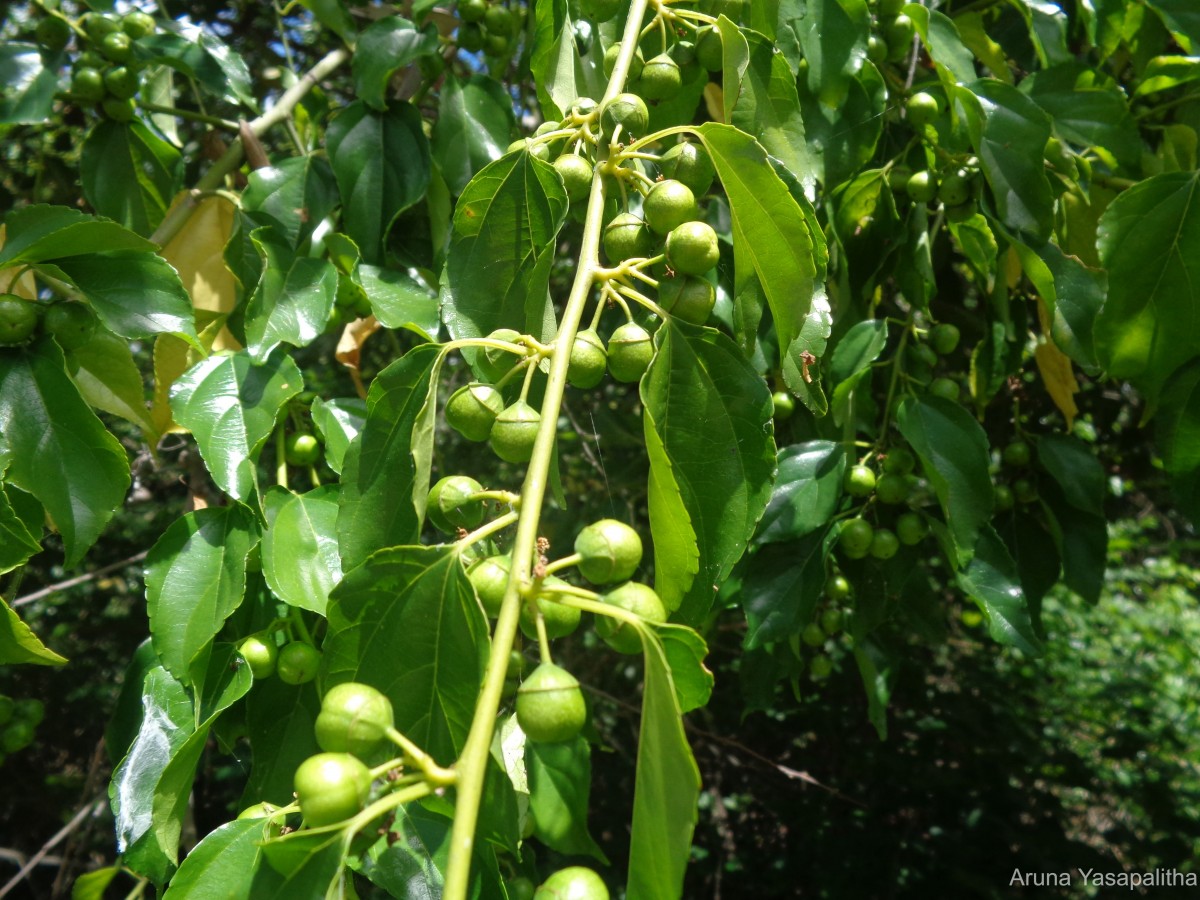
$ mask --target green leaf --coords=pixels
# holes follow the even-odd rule
[[[538,839],[552,849],[568,855],[589,855],[607,864],[607,859],[588,831],[587,822],[591,781],[591,749],[585,737],[577,736],[569,741],[551,744],[528,741],[525,746],[525,760],[529,786],[529,800]]]
[[[1156,418],[1156,442],[1161,451],[1165,470],[1172,476],[1175,496],[1186,516],[1194,520],[1200,520],[1200,360],[1193,360],[1175,372],[1165,386],[1162,394],[1160,411]]]
[[[340,832],[298,831],[262,845],[262,852],[269,865],[260,865],[255,871],[248,895],[256,900],[327,900],[331,897],[348,897],[343,880],[349,877],[344,868],[347,844]]]
[[[1192,56],[1160,56],[1149,61],[1143,70],[1142,77],[1134,93],[1137,97],[1165,90],[1200,79],[1200,57]]]
[[[1183,35],[1192,43],[1192,50],[1200,49],[1200,10],[1189,0],[1146,0],[1146,5],[1153,9],[1160,15],[1167,26],[1173,31]]]
[[[72,886],[71,900],[104,900],[104,894],[110,883],[122,872],[119,865],[94,870],[83,874],[77,878]]]
[[[164,667],[183,684],[189,684],[192,667],[243,600],[246,583],[246,558],[257,539],[253,521],[245,508],[235,505],[202,509],[186,514],[170,526],[153,546],[146,560],[147,607],[155,650]]]
[[[337,272],[328,260],[295,255],[291,249],[277,241],[278,232],[271,227],[254,230],[251,237],[264,262],[260,279],[247,304],[245,327],[247,347],[255,363],[262,364],[281,343],[297,347],[306,346],[322,334],[333,308],[337,291]]]
[[[850,404],[855,390],[862,381],[870,375],[871,366],[883,351],[887,341],[887,324],[885,320],[868,319],[853,325],[837,342],[830,361],[830,382],[834,385],[833,402],[834,420],[839,424],[847,421],[851,413]]]
[[[987,218],[979,213],[975,213],[961,222],[948,222],[950,232],[959,250],[968,261],[980,283],[987,284],[994,279],[999,251],[999,246]]]
[[[727,336],[712,329],[691,326],[671,319],[656,334],[657,353],[641,383],[646,439],[651,448],[650,516],[655,548],[656,587],[668,609],[679,611],[678,619],[686,624],[703,620],[713,601],[716,588],[741,556],[768,502],[775,470],[775,449],[771,426],[773,409],[769,389]],[[687,515],[699,554],[694,579],[690,570],[692,549],[687,540],[672,539],[681,522],[660,517],[681,505]]]
[[[961,114],[965,116],[970,138],[994,198],[1000,219],[1011,229],[1033,237],[1040,242],[1048,238],[1052,224],[1053,198],[1045,173],[1044,148],[1051,135],[1050,118],[1040,107],[1014,87],[993,79],[982,79],[965,88],[957,88],[954,93]]]
[[[182,157],[177,149],[137,120],[124,124],[102,119],[88,133],[83,143],[80,162],[80,176],[84,195],[97,213],[112,219],[142,235],[149,235],[162,220],[174,196],[180,188],[182,173]]]
[[[59,78],[58,73],[63,61],[60,54],[52,55],[31,44],[14,41],[10,39],[0,49],[0,125],[37,124],[45,122],[53,113],[54,97]]]
[[[769,302],[784,363],[784,375],[789,387],[797,393],[805,389],[800,358],[805,351],[821,356],[829,324],[828,306],[818,275],[818,259],[824,252],[824,237],[773,168],[763,164],[767,159],[764,149],[753,138],[729,126],[709,122],[696,130],[709,152],[729,198],[735,246],[744,247]]]
[[[556,238],[567,211],[567,200],[561,179],[553,167],[524,152],[509,154],[483,168],[468,185],[454,209],[454,235],[448,253],[441,312],[453,339],[484,336],[500,326],[511,327],[538,337],[546,337],[546,321],[553,313],[547,290]]]
[[[1092,449],[1078,438],[1067,435],[1047,434],[1037,441],[1037,459],[1039,464],[1060,486],[1068,503],[1079,510],[1103,517],[1106,492],[1106,476],[1103,467]]]
[[[1086,87],[1089,71],[1086,67],[1072,63],[1035,73],[1021,83],[1021,90],[1052,117],[1055,133],[1069,143],[1093,150],[1114,169],[1119,165],[1135,170],[1140,166],[1142,143],[1137,124],[1130,112],[1126,96],[1116,87]]]
[[[663,647],[681,712],[685,713],[706,706],[711,696],[714,682],[713,674],[704,664],[708,649],[704,639],[694,630],[683,625],[646,623],[648,628],[656,634]]]
[[[586,55],[580,53],[575,38],[575,21],[572,17],[567,0],[543,0],[530,11],[535,16],[533,46],[529,64],[543,115],[548,121],[561,119],[572,103],[581,96],[600,100],[607,83],[600,65],[598,49],[601,42],[597,40],[592,42],[593,49]]]
[[[627,895],[630,900],[652,900],[681,896],[684,872],[689,859],[693,830],[698,817],[697,806],[700,784],[699,772],[687,741],[667,659],[653,632],[641,631],[645,656],[643,702],[636,772]]]
[[[84,294],[108,329],[126,338],[144,338],[163,333],[173,334],[183,338],[199,350],[200,344],[196,334],[191,301],[174,268],[162,258],[152,253],[127,250],[71,256],[53,260],[52,265]]]
[[[990,525],[985,525],[979,532],[972,559],[957,575],[959,585],[976,604],[984,615],[990,636],[998,642],[1015,647],[1027,654],[1037,656],[1041,651],[1041,642],[1035,630],[1014,561],[1005,545]]]
[[[1107,523],[1104,516],[1082,510],[1070,501],[1066,492],[1059,484],[1042,482],[1039,486],[1039,493],[1058,547],[1064,584],[1086,601],[1092,603],[1097,603],[1104,588],[1104,576],[1107,554]]]
[[[242,806],[249,806],[259,802],[286,805],[292,801],[294,774],[300,763],[320,750],[315,740],[314,725],[321,706],[316,682],[297,686],[288,685],[275,677],[256,684],[247,699],[246,721],[253,762],[243,795]]]
[[[308,155],[286,159],[275,165],[253,170],[248,177],[248,184],[242,195],[242,207],[245,212],[254,213],[250,218],[256,222],[265,222],[265,216],[287,238],[289,248],[295,249],[311,237],[314,231],[336,207],[339,201],[336,182],[329,162],[321,156]]]
[[[265,578],[273,593],[290,605],[324,614],[330,590],[341,578],[342,572],[337,539],[338,487],[327,485],[299,495],[280,487],[272,488],[263,499],[267,525],[262,544],[262,567]]]
[[[748,135],[756,135],[761,145],[799,178],[806,191],[811,191],[819,172],[809,155],[795,77],[783,55],[777,52],[772,41],[750,30],[738,28],[723,15],[716,26],[721,33],[724,49],[723,90],[726,125],[733,126]],[[718,162],[717,168],[733,206],[734,200],[724,171]]]
[[[30,530],[12,503],[0,482],[0,574],[6,573],[24,564],[27,559],[41,550],[41,546],[37,537]]]
[[[888,731],[886,713],[890,699],[894,665],[892,660],[873,640],[857,641],[854,648],[854,657],[861,676],[868,702],[868,719],[875,729],[880,740],[886,740]]]
[[[128,342],[106,331],[98,330],[84,346],[67,352],[66,357],[68,373],[85,401],[93,407],[123,418],[142,428],[146,435],[152,439],[158,437],[147,408],[145,387]]]
[[[405,328],[428,340],[437,339],[440,321],[440,313],[437,293],[409,273],[362,264],[358,269],[361,285],[379,322],[388,328]]]
[[[210,31],[192,23],[173,20],[160,23],[160,30],[155,34],[141,38],[135,44],[135,51],[141,61],[163,64],[198,82],[211,94],[235,105],[240,105],[252,110],[257,109],[254,86],[248,69],[243,59]]]
[[[887,100],[887,89],[880,71],[873,63],[867,62],[848,83],[845,101],[834,108],[821,102],[818,94],[809,91],[807,83],[800,81],[798,89],[813,174],[817,179],[830,186],[841,184],[871,160],[883,131],[883,116]]]
[[[45,508],[62,537],[65,548],[65,567],[75,566],[97,538],[123,499],[130,483],[129,465],[124,449],[88,407],[64,370],[64,358],[52,338],[45,336],[23,350],[0,353],[0,471],[6,470],[4,480],[33,495]]]
[[[314,424],[324,444],[325,461],[335,473],[342,473],[344,457],[351,442],[363,429],[367,414],[367,402],[358,398],[337,398],[327,401],[317,397],[310,408]]]
[[[822,102],[829,107],[840,107],[846,97],[852,81],[865,62],[871,18],[864,0],[809,0],[805,16],[791,21],[808,64],[807,81],[809,90],[821,97]]]
[[[182,863],[163,896],[163,900],[219,900],[232,897],[249,897],[251,884],[256,867],[260,864],[262,841],[266,838],[267,822],[263,819],[238,819],[222,825],[208,834],[195,846]]]
[[[116,223],[86,215],[69,207],[44,205],[31,205],[12,211],[5,217],[6,239],[0,250],[0,265],[5,267],[22,263],[34,263],[102,252],[127,250],[153,253],[157,248],[151,243]]]
[[[340,0],[300,0],[300,5],[312,12],[316,20],[336,34],[349,45],[354,46],[357,32],[354,20]],[[416,9],[417,4],[413,8],[416,15]],[[361,45],[357,48],[361,51]]]
[[[898,409],[897,425],[920,459],[925,473],[940,502],[961,561],[968,559],[991,515],[994,499],[989,467],[989,446],[986,435],[976,419],[961,405],[939,397],[906,397]]]
[[[235,353],[219,353],[202,360],[182,375],[171,388],[171,406],[175,420],[195,436],[202,456],[218,486],[238,500],[248,499],[257,487],[256,455],[273,429],[278,414],[286,402],[303,389],[302,375],[295,362],[279,350],[263,366],[254,365],[245,350]]]
[[[759,550],[750,562],[743,583],[742,602],[748,625],[744,645],[749,649],[797,635],[811,621],[822,594],[826,580],[825,563],[833,537],[823,532],[812,532],[798,542],[768,545]]]
[[[68,660],[46,647],[2,597],[0,597],[0,612],[4,613],[0,621],[0,665],[25,664],[52,665],[65,665]]]
[[[351,66],[356,95],[372,108],[382,111],[388,108],[388,85],[392,75],[421,57],[438,52],[440,47],[436,30],[418,31],[412,22],[399,16],[393,15],[375,21],[358,36]]]
[[[376,112],[359,100],[343,108],[328,125],[326,144],[342,198],[344,229],[358,245],[366,262],[380,265],[385,259],[385,243],[392,225],[400,213],[417,203],[424,195],[430,183],[430,152],[419,110],[409,103],[396,103],[385,112]]]
[[[329,630],[323,646],[327,686],[347,681],[363,681],[386,693],[394,706],[396,728],[445,765],[457,758],[468,732],[483,675],[488,649],[487,625],[457,551],[452,547],[394,547],[376,552],[364,564],[347,573],[341,584],[333,591],[328,608]]]
[[[1195,356],[1200,342],[1200,323],[1191,313],[1200,306],[1200,255],[1191,250],[1200,243],[1200,172],[1156,175],[1119,194],[1100,220],[1098,242],[1101,259],[1108,272],[1109,294],[1095,321],[1096,350],[1100,362],[1111,377],[1132,381],[1153,403],[1171,373]]]
[[[1102,270],[1089,267],[1077,257],[1068,255],[1055,244],[1047,243],[1036,251],[1016,240],[1012,244],[1019,257],[1023,268],[1052,314],[1051,335],[1056,345],[1081,366],[1091,369],[1098,368],[1094,337],[1094,328],[1096,317],[1105,300],[1107,289],[1107,274]]]
[[[814,440],[780,449],[778,455],[778,470],[770,499],[759,523],[756,538],[759,542],[768,543],[793,540],[824,526],[835,513],[842,494],[842,484],[846,463],[845,453],[841,444],[823,440]]]
[[[432,141],[433,156],[452,192],[460,195],[478,171],[504,154],[516,123],[512,108],[512,101],[502,84],[486,75],[477,73],[464,80],[448,74],[442,89],[438,118],[433,128]]]
[[[976,74],[973,56],[964,44],[953,19],[940,12],[931,11],[916,3],[909,3],[903,10],[911,19],[937,70],[940,78],[948,89],[955,84],[964,84],[975,80]]]
[[[419,345],[383,370],[373,381],[368,395],[366,420],[361,435],[345,455],[337,530],[343,569],[350,570],[378,548],[418,542],[428,490],[433,441],[433,417],[441,355],[438,345]]]

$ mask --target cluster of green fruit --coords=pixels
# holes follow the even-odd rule
[[[827,642],[842,633],[846,618],[845,606],[852,600],[852,587],[844,576],[835,571],[826,581],[824,595],[826,602],[800,634],[798,639],[813,652],[808,662],[809,677],[816,682],[825,681],[833,671],[833,659],[826,650]],[[800,647],[794,646],[794,650],[799,659]]]
[[[490,2],[486,0],[460,0],[457,5],[458,25],[456,43],[463,50],[473,53],[481,52],[490,57],[501,57],[508,53],[521,26],[522,10],[518,7],[514,9],[500,2]]]
[[[1000,453],[1000,466],[993,466],[994,476],[1004,469],[1016,475],[1007,483],[998,480],[993,484],[995,509],[1001,513],[1013,509],[1015,504],[1028,505],[1036,502],[1039,498],[1036,482],[1030,470],[1033,462],[1033,451],[1031,445],[1024,440],[1018,439],[1006,445]]]
[[[274,632],[252,635],[239,643],[238,650],[247,663],[254,678],[259,681],[276,674],[285,684],[296,685],[308,683],[316,677],[321,663],[321,652],[306,640],[286,641],[281,648],[276,641]]]
[[[922,514],[914,510],[901,508],[908,504],[920,482],[913,472],[916,460],[911,451],[904,447],[893,447],[883,459],[879,477],[871,467],[861,464],[850,467],[844,477],[844,489],[851,497],[876,501],[879,516],[885,516],[884,506],[897,510],[890,527],[874,525],[860,514],[843,523],[839,537],[839,548],[846,558],[854,560],[863,559],[869,556],[879,560],[886,560],[895,556],[901,545],[916,546],[929,534],[929,526]]]
[[[41,333],[53,336],[63,350],[69,351],[80,349],[90,341],[97,327],[97,317],[85,303],[72,301],[60,301],[47,304],[29,300],[14,294],[0,294],[0,347],[22,344]]]
[[[4,695],[0,695],[0,766],[4,762],[7,755],[24,749],[33,742],[37,727],[44,718],[44,705],[40,700],[33,698],[16,700]]]
[[[906,378],[917,385],[924,386],[928,393],[955,402],[961,400],[961,384],[947,374],[936,375],[940,362],[958,348],[961,336],[958,328],[951,323],[939,323],[929,330],[925,340],[911,341],[905,349],[904,369]]]
[[[872,0],[873,12],[872,23],[873,27],[868,42],[868,58],[880,68],[887,63],[898,63],[907,59],[913,48],[913,41],[915,34],[915,24],[903,11],[908,0]]]
[[[134,10],[122,16],[95,12],[87,12],[75,23],[55,12],[50,13],[37,25],[38,39],[48,49],[64,50],[73,34],[81,40],[81,50],[74,59],[70,93],[77,101],[92,104],[108,118],[118,122],[130,122],[136,109],[134,98],[140,88],[141,64],[135,52],[136,41],[153,33],[156,28],[155,20],[144,12]]]

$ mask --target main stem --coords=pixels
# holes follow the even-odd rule
[[[470,730],[456,767],[458,775],[455,811],[443,900],[466,900],[480,804],[494,730],[522,602],[518,586],[530,579],[540,520],[555,443],[558,419],[565,390],[570,351],[586,307],[597,267],[606,187],[598,165],[591,187],[576,273],[562,317],[541,411],[541,421],[521,494],[520,516],[513,548],[510,576],[493,636],[486,672]],[[622,91],[637,44],[637,39],[649,0],[632,0],[620,51],[601,104]]]

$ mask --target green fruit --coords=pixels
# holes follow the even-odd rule
[[[844,490],[853,497],[865,497],[871,494],[876,484],[876,476],[872,469],[864,465],[855,465],[846,472],[843,481]]]
[[[8,345],[23,342],[31,336],[37,327],[38,319],[38,305],[13,294],[0,294],[0,345]]]
[[[877,66],[881,66],[887,61],[889,54],[889,49],[887,43],[877,35],[871,34],[868,39],[867,52],[868,59]]]
[[[696,59],[703,68],[710,72],[720,72],[723,68],[723,42],[720,34],[714,27],[706,27],[697,34],[696,43]]]
[[[668,179],[659,182],[652,187],[643,200],[643,213],[647,225],[657,234],[665,236],[679,226],[694,219],[698,214],[698,208],[692,190],[678,180]]]
[[[929,385],[929,393],[938,397],[955,402],[959,401],[961,392],[960,387],[957,382],[950,378],[946,377],[938,377]]]
[[[719,246],[716,232],[706,223],[699,221],[689,221],[678,226],[669,233],[666,242],[666,252],[667,262],[676,273],[687,275],[703,275],[715,267],[720,257]]]
[[[279,679],[288,685],[298,685],[308,683],[315,678],[319,670],[322,654],[311,644],[305,641],[291,641],[279,650],[276,668]]]
[[[7,753],[12,753],[22,750],[33,742],[35,735],[35,727],[31,722],[16,720],[7,725],[0,737],[0,751]]]
[[[820,646],[825,642],[826,636],[819,624],[812,622],[806,626],[801,635],[802,641],[809,646],[814,647]]]
[[[506,153],[511,153],[517,151],[524,151],[535,157],[544,161],[548,161],[550,153],[549,145],[543,142],[535,143],[529,139],[523,138],[519,138],[508,145],[506,149]]]
[[[493,347],[486,347],[477,358],[477,365],[487,380],[493,382],[498,380],[512,368],[518,361],[519,355],[509,351]],[[487,340],[516,344],[523,335],[511,328],[499,328],[487,335]]]
[[[488,384],[472,382],[457,390],[447,401],[445,413],[447,423],[465,438],[472,441],[481,442],[486,440],[496,418],[504,407],[504,400],[500,391]]]
[[[481,24],[476,22],[464,22],[458,27],[457,40],[458,46],[463,50],[474,54],[482,50],[486,41],[486,35]]]
[[[427,515],[430,522],[441,531],[452,534],[460,528],[470,530],[477,527],[482,523],[486,511],[485,500],[471,497],[483,490],[482,485],[474,479],[467,476],[457,475],[440,478],[428,492]]]
[[[875,487],[875,493],[878,500],[882,503],[890,505],[900,505],[907,501],[911,493],[910,485],[906,476],[893,473],[885,473],[878,478]]]
[[[15,702],[14,718],[24,721],[36,726],[44,720],[45,708],[41,700],[34,698],[25,698]]]
[[[692,276],[684,276],[660,281],[658,302],[668,313],[691,324],[702,325],[707,321],[715,304],[716,295],[714,286],[705,279]]]
[[[82,67],[76,70],[72,78],[70,89],[71,93],[82,100],[92,102],[100,101],[105,95],[106,90],[103,77],[97,69],[89,67]]]
[[[588,525],[578,535],[574,544],[574,551],[581,556],[578,568],[585,578],[593,584],[606,584],[625,580],[631,577],[641,561],[643,553],[642,540],[634,529],[622,522],[612,519],[603,519]]]
[[[543,619],[547,637],[553,639],[566,636],[576,631],[580,623],[582,614],[580,610],[566,605],[547,596],[539,596],[533,601]],[[521,608],[519,622],[522,633],[532,640],[536,640],[538,636],[536,621],[532,603],[524,602]],[[560,579],[550,576],[545,583],[550,586],[566,584]]]
[[[972,199],[971,188],[971,180],[963,171],[959,170],[950,173],[943,177],[938,189],[938,199],[945,206],[949,207],[963,205]]]
[[[116,31],[107,35],[100,41],[100,51],[108,59],[116,63],[125,63],[132,57],[132,42],[129,36],[123,32]]]
[[[607,371],[607,353],[602,339],[594,329],[587,329],[578,333],[572,345],[567,377],[570,384],[581,389],[590,389],[599,384]]]
[[[135,112],[135,105],[133,99],[120,99],[113,97],[108,97],[102,101],[101,108],[107,117],[118,123],[126,123],[132,120]]]
[[[841,630],[843,623],[843,615],[841,610],[836,608],[828,608],[821,613],[820,620],[820,626],[822,631],[826,634],[831,636],[837,633]]]
[[[887,473],[906,475],[912,472],[915,466],[915,457],[906,447],[894,447],[889,450],[883,461],[883,469]]]
[[[612,141],[619,125],[621,130],[620,141],[623,143],[645,134],[649,123],[649,112],[644,100],[636,94],[626,92],[618,94],[606,102],[601,108],[600,119],[603,136]]]
[[[581,11],[586,18],[598,23],[607,21],[615,16],[624,4],[624,0],[581,0],[580,5]]]
[[[1030,446],[1026,441],[1017,440],[1008,444],[1002,451],[1002,461],[1004,465],[1013,468],[1021,468],[1029,465],[1032,460],[1032,451]]]
[[[866,557],[871,548],[872,541],[874,536],[874,529],[869,522],[861,518],[854,518],[844,522],[839,535],[839,546],[847,557],[851,559],[861,559]]]
[[[696,62],[696,50],[694,42],[685,40],[677,40],[670,48],[668,52],[673,60],[682,68],[687,68]]]
[[[960,330],[952,324],[942,323],[935,326],[930,332],[930,343],[936,353],[943,356],[952,353],[958,346],[960,339]]]
[[[295,772],[294,787],[304,821],[310,827],[319,827],[344,821],[362,810],[370,793],[371,781],[370,771],[360,760],[348,754],[339,752],[327,752],[314,755],[302,762]]]
[[[681,141],[663,154],[658,164],[659,170],[664,178],[675,180],[685,185],[692,191],[693,197],[703,196],[710,190],[715,176],[715,168],[708,153],[701,145],[688,141]]]
[[[368,757],[386,740],[388,730],[393,727],[394,720],[391,702],[384,694],[369,685],[353,682],[347,682],[335,686],[324,695],[314,729],[317,744],[323,751],[353,754],[358,757]]]
[[[153,33],[156,29],[156,23],[153,17],[139,10],[135,10],[125,15],[121,21],[121,27],[125,34],[135,40]]]
[[[517,721],[529,740],[538,743],[555,743],[568,740],[579,733],[586,721],[587,714],[586,705],[578,681],[567,671],[551,663],[540,663],[521,685],[515,704]]]
[[[923,170],[913,173],[906,184],[906,191],[912,200],[919,203],[930,203],[937,194],[937,184],[935,176],[927,170]]]
[[[530,879],[523,877],[517,877],[508,880],[505,884],[505,889],[509,900],[534,900],[536,887]]]
[[[791,395],[785,391],[780,391],[772,393],[773,418],[777,420],[782,421],[789,419],[794,414],[795,408],[795,401]]]
[[[305,467],[313,465],[321,459],[321,446],[315,435],[304,432],[298,432],[288,436],[285,445],[285,460],[289,466]]]
[[[588,197],[591,187],[593,175],[593,168],[591,163],[581,156],[571,153],[559,156],[553,163],[556,170],[563,179],[566,192],[571,202],[577,202]]]
[[[1012,486],[1012,491],[1017,501],[1025,505],[1033,503],[1037,501],[1039,497],[1036,487],[1033,482],[1025,478],[1020,478],[1015,481]]]
[[[646,61],[638,83],[638,89],[641,96],[648,100],[654,101],[669,100],[678,95],[682,87],[682,75],[679,64],[669,53],[662,53]]]
[[[503,5],[493,4],[487,10],[484,17],[484,26],[490,34],[507,38],[512,35],[515,21],[512,12]]]
[[[487,12],[489,4],[484,0],[460,0],[457,6],[457,14],[461,21],[471,23],[482,22]]]
[[[918,343],[909,345],[908,351],[914,361],[923,366],[930,368],[936,365],[938,361],[938,357],[935,351],[925,343]]]
[[[117,31],[120,27],[118,22],[114,19],[96,12],[90,12],[85,14],[82,20],[84,31],[93,42],[98,44],[108,35]]]
[[[64,20],[56,16],[47,16],[39,21],[35,31],[35,38],[38,44],[53,53],[63,50],[69,42],[72,34],[70,25]]]
[[[889,49],[888,60],[892,62],[898,62],[907,58],[912,49],[913,39],[915,32],[914,22],[907,16],[901,13],[889,22],[883,24],[880,30],[881,37],[886,43]]]
[[[635,614],[650,623],[661,624],[667,622],[667,611],[658,594],[647,585],[635,582],[629,582],[602,596],[603,602]],[[618,619],[597,614],[595,624],[597,633],[612,649],[623,654],[635,654],[642,652],[642,644],[639,632],[636,628]]]
[[[610,895],[604,881],[592,870],[578,865],[556,871],[538,888],[533,900],[609,900]]]
[[[504,410],[498,415],[489,435],[489,444],[498,457],[510,463],[522,463],[530,460],[541,420],[540,413],[526,402],[518,400]]]
[[[811,661],[809,666],[810,676],[815,680],[821,681],[829,677],[833,669],[832,661],[829,657],[822,654],[814,657]]]
[[[108,93],[119,99],[128,99],[136,94],[140,86],[140,80],[136,72],[125,66],[119,66],[109,69],[103,76],[104,86]]]
[[[912,546],[921,542],[928,534],[929,528],[923,517],[914,512],[907,512],[898,517],[895,528],[896,534],[901,544]]]
[[[505,34],[488,32],[485,34],[483,51],[486,55],[494,58],[503,56],[509,49],[511,45],[511,40],[509,36]]]
[[[611,45],[604,54],[602,65],[606,78],[611,77],[613,71],[622,46],[620,42]],[[630,63],[628,77],[630,83],[636,82],[640,77],[643,71],[645,63],[640,47],[635,53]]]
[[[13,717],[15,709],[15,703],[12,698],[4,695],[0,695],[0,726],[6,725]]]
[[[835,603],[842,602],[850,598],[852,594],[852,587],[846,578],[841,575],[833,575],[827,579],[824,591],[826,598]]]
[[[898,552],[900,544],[895,533],[887,529],[877,529],[874,533],[869,550],[871,556],[881,560],[891,559]]]
[[[1014,496],[1012,490],[1008,487],[1004,485],[998,485],[994,487],[994,501],[995,509],[1000,512],[1011,510],[1014,505]]]
[[[629,322],[615,329],[608,342],[608,370],[615,380],[626,383],[638,382],[647,369],[654,354],[652,338],[648,331],[636,323]]]
[[[257,636],[252,636],[243,640],[239,645],[238,650],[249,666],[254,679],[259,680],[270,677],[275,671],[277,659],[277,649],[274,641],[269,639],[265,640]]]
[[[936,97],[926,92],[918,92],[910,97],[906,105],[907,118],[912,125],[919,129],[936,121],[941,112],[940,103]]]
[[[507,587],[511,563],[509,556],[494,556],[480,560],[471,566],[468,572],[468,577],[472,584],[486,614],[493,618],[498,616]]]
[[[617,265],[626,260],[650,256],[654,243],[654,238],[646,223],[634,214],[626,212],[618,215],[606,226],[603,235],[603,244],[605,255],[611,265]]]

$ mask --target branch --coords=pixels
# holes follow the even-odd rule
[[[231,144],[229,148],[209,169],[185,199],[171,210],[149,239],[157,245],[164,246],[182,229],[195,210],[200,196],[219,187],[225,177],[242,162],[243,148],[240,139]],[[248,124],[249,131],[257,137],[288,117],[299,102],[315,85],[349,58],[350,52],[343,47],[330,52],[283,94],[272,108]]]
[[[48,840],[38,852],[34,854],[15,876],[0,889],[0,900],[9,895],[14,888],[23,881],[28,874],[43,860],[52,849],[60,843],[86,820],[88,816],[93,815],[105,806],[105,798],[101,797],[88,802],[72,817],[73,818]]]
[[[14,600],[9,606],[16,608],[36,601],[52,594],[74,587],[135,563],[140,562],[146,558],[148,551],[143,551],[128,558],[93,571],[46,587]]]

